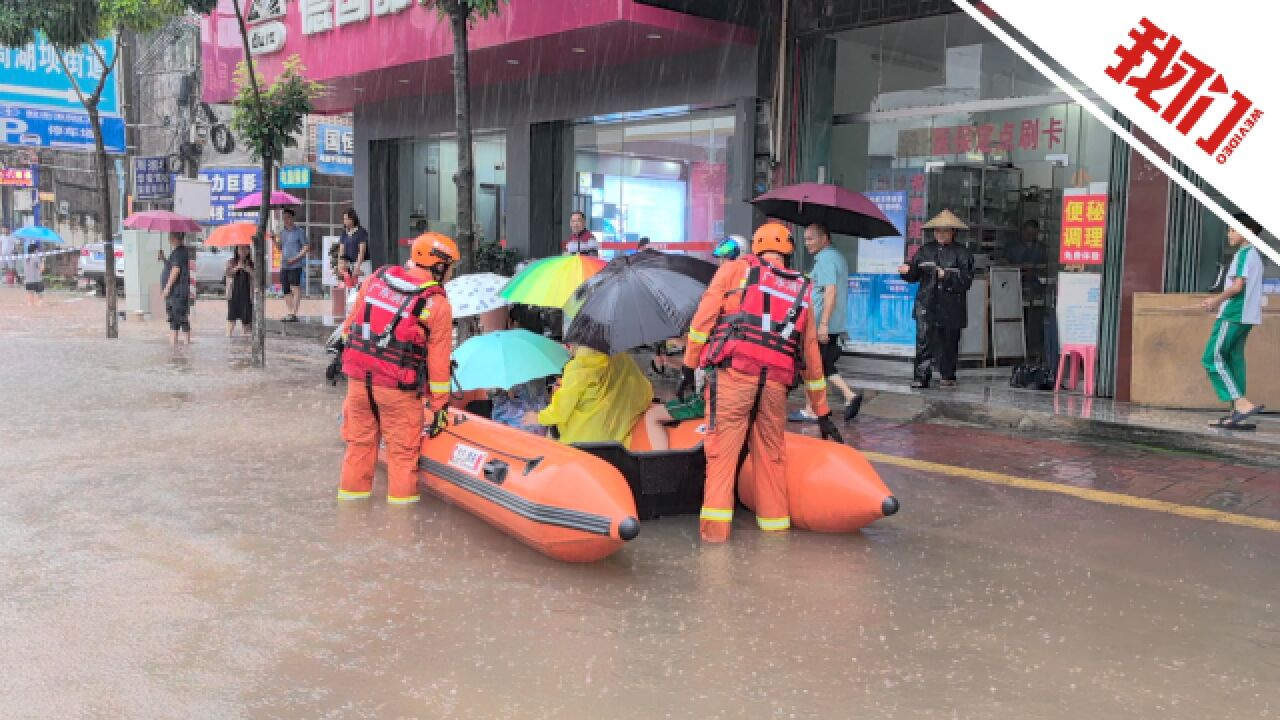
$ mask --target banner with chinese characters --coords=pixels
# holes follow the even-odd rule
[[[134,195],[136,200],[145,200],[166,199],[172,197],[174,176],[167,170],[167,160],[163,157],[137,157],[133,159],[134,183]]]
[[[25,187],[33,187],[33,174],[31,169],[27,168],[4,168],[0,170],[0,186]]]
[[[904,262],[905,246],[903,235],[894,237],[866,238],[858,238],[857,273],[888,273],[897,276],[897,267]],[[871,200],[900,232],[905,232],[908,200],[908,193],[904,191],[885,192],[878,191],[864,193]]]
[[[258,215],[257,211],[242,212],[234,209],[235,204],[248,195],[262,188],[262,168],[232,167],[230,168],[206,168],[199,171],[199,179],[210,183],[210,216],[200,222],[207,225],[221,225],[233,222],[256,222]]]
[[[1155,170],[1169,177],[1221,219],[1238,224],[1227,211],[1241,209],[1274,233],[1280,230],[1280,203],[1275,202],[1273,184],[1275,158],[1280,156],[1280,121],[1266,117],[1280,109],[1280,88],[1271,65],[1257,54],[1274,45],[1274,26],[1265,3],[1230,3],[1212,10],[1199,3],[1118,3],[1101,0],[1075,0],[1069,13],[1054,4],[1009,0],[957,0],[957,5],[1143,155]],[[1226,203],[1215,200],[1170,165],[1169,154],[1186,165],[1226,198]],[[1045,54],[1074,77],[1060,77],[1037,58]],[[1280,262],[1280,254],[1263,239],[1257,247],[1275,262]],[[1112,113],[1118,113],[1131,122],[1134,133],[1116,123]],[[1011,25],[1023,38],[1016,38],[1005,30]]]
[[[1062,207],[1059,263],[1066,265],[1103,264],[1105,241],[1107,196],[1103,194],[1082,194],[1064,194]]]
[[[285,166],[280,168],[279,173],[279,187],[282,189],[307,189],[311,187],[311,169],[307,166],[304,165],[300,166]]]
[[[354,172],[354,130],[350,127],[327,124],[316,124],[316,138],[317,142],[315,167],[317,172],[327,175],[352,176]]]

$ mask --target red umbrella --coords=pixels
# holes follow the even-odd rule
[[[272,191],[270,202],[270,207],[298,206],[302,204],[301,200],[287,193],[280,191]],[[233,209],[240,210],[257,210],[261,208],[262,202],[262,195],[260,191],[247,195],[236,203]]]
[[[194,219],[165,210],[152,210],[132,214],[124,222],[124,226],[131,229],[161,232],[198,232],[202,228]]]
[[[777,188],[754,199],[751,203],[767,216],[799,225],[822,223],[831,233],[871,238],[902,235],[902,230],[896,228],[874,203],[864,195],[835,185],[812,183],[802,183]]]

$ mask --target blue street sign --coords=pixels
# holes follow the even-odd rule
[[[165,199],[173,196],[173,175],[168,172],[166,159],[162,157],[135,157],[133,161],[135,199],[144,200]]]
[[[4,105],[0,104],[0,145],[16,145],[90,151],[95,149],[92,128],[86,114]],[[125,125],[122,118],[102,116],[101,121],[104,143],[108,152],[118,154],[125,153]]]
[[[316,171],[322,174],[331,175],[354,176],[354,133],[351,127],[326,124],[317,124],[316,129],[317,136]]]
[[[0,47],[0,103],[29,107],[39,107],[68,111],[83,111],[83,107],[59,61],[53,47],[41,36],[34,42],[22,47],[12,48]],[[95,89],[104,69],[91,49],[86,45],[74,50],[64,51],[64,58],[68,69],[86,96]],[[105,115],[119,115],[119,98],[116,80],[118,73],[113,73],[105,87],[99,103],[99,111]],[[114,40],[105,39],[95,43],[109,64],[115,52]]]
[[[311,187],[311,169],[307,166],[304,165],[300,166],[285,166],[280,168],[279,173],[279,187],[282,189],[306,189]]]
[[[262,168],[234,167],[232,168],[203,168],[198,174],[198,179],[211,182],[211,210],[209,218],[196,220],[207,225],[220,225],[236,222],[256,222],[258,218],[258,211],[234,211],[234,205],[247,195],[262,190]]]

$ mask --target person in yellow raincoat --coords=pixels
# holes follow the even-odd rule
[[[552,396],[549,406],[540,412],[526,414],[525,423],[557,427],[561,443],[569,444],[583,442],[619,442],[629,446],[632,427],[649,408],[653,395],[653,387],[629,354],[623,353],[608,355],[584,346],[578,346],[565,368],[560,386]]]

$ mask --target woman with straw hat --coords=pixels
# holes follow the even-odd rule
[[[899,266],[898,271],[905,281],[919,283],[914,310],[917,327],[916,350],[912,388],[928,388],[936,364],[942,387],[953,387],[956,382],[956,368],[960,336],[967,323],[966,295],[973,281],[973,258],[968,249],[954,242],[958,231],[967,230],[968,226],[949,210],[945,209],[922,227],[933,232],[933,240],[924,244],[910,261]]]

